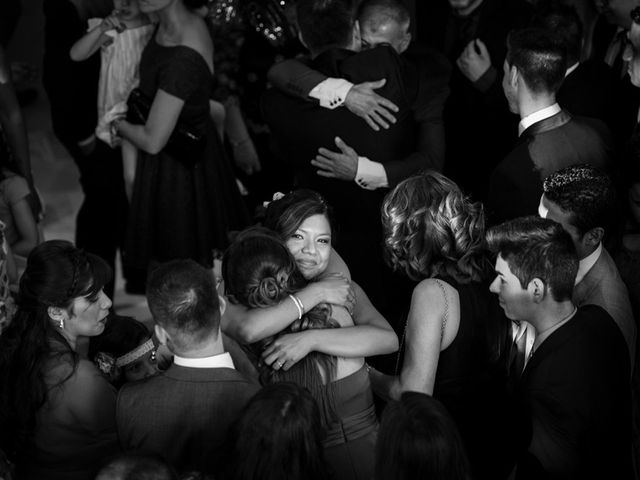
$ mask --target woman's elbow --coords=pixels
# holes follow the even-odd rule
[[[392,330],[387,332],[386,333],[385,338],[385,342],[386,352],[384,353],[393,353],[399,350],[399,343],[398,338],[395,332]]]

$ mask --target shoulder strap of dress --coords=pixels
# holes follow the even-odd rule
[[[441,333],[440,344],[442,344],[443,338],[448,316],[448,307],[449,309],[447,293],[445,288],[440,280],[436,278],[434,279],[436,283],[440,288],[442,292],[444,299],[444,312],[442,316],[441,329]]]
[[[432,279],[434,280],[441,290],[443,295],[445,305],[441,323],[441,332],[440,345],[442,345],[443,338],[448,316],[448,308],[449,310],[448,297],[445,288],[440,280],[436,278]],[[400,371],[400,365],[401,357],[405,341],[407,327],[408,321],[408,316],[405,322],[405,324],[396,359],[395,372],[395,376],[399,375]]]

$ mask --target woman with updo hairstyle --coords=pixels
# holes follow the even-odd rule
[[[441,480],[471,480],[469,465],[462,440],[452,419],[442,404],[431,396],[416,392],[404,392],[399,401],[390,402],[383,413],[376,448],[375,480],[409,480],[418,479]]]
[[[385,236],[386,253],[392,267],[418,282],[413,291],[410,308],[401,345],[402,365],[398,376],[388,376],[372,370],[372,382],[377,393],[397,400],[404,391],[414,391],[432,395],[443,403],[454,419],[466,444],[475,476],[479,478],[501,478],[500,450],[494,443],[499,442],[503,415],[499,411],[506,405],[504,375],[498,367],[499,348],[506,336],[506,324],[501,330],[495,300],[487,289],[492,271],[485,246],[484,212],[481,204],[471,202],[451,180],[436,172],[430,171],[404,180],[385,196],[382,208],[382,220]]]
[[[282,382],[263,387],[249,402],[244,409],[242,414],[231,429],[229,444],[231,446],[228,465],[228,472],[223,480],[324,480],[330,477],[324,458],[322,443],[323,431],[320,412],[314,399],[308,390],[294,383]]]
[[[320,304],[309,310],[301,311],[299,317],[279,334],[271,338],[265,338],[251,346],[257,357],[284,332],[316,336],[329,352],[311,351],[296,363],[283,368],[274,369],[263,362],[258,363],[262,384],[268,384],[285,381],[290,381],[307,388],[318,403],[327,435],[324,441],[325,452],[328,462],[336,472],[336,478],[371,478],[373,471],[373,452],[377,422],[368,374],[362,357],[345,358],[331,353],[332,338],[339,344],[341,330],[354,326],[353,320],[343,307]],[[275,235],[264,229],[253,229],[241,234],[225,253],[222,269],[226,292],[230,302],[242,304],[249,308],[267,308],[287,299],[296,304],[298,291],[306,285],[306,281],[299,271],[295,261],[289,250]]]
[[[18,478],[57,480],[92,480],[103,460],[118,451],[115,421],[115,390],[90,361],[80,357],[77,352],[78,338],[99,335],[103,331],[111,303],[102,288],[111,279],[112,271],[101,258],[78,249],[68,241],[54,240],[37,245],[28,257],[26,269],[20,281],[17,311],[13,321],[0,338],[0,447],[17,466]]]
[[[354,282],[350,281],[348,268],[332,247],[334,233],[331,224],[331,209],[322,196],[311,190],[296,190],[285,195],[277,193],[266,209],[264,226],[274,231],[292,254],[299,271],[307,282],[296,294],[299,305],[286,296],[279,302],[265,308],[251,309],[231,303],[222,318],[222,330],[242,343],[254,343],[283,330],[303,312],[309,311],[319,304],[324,303],[345,307],[351,314],[355,328],[344,329],[336,334],[294,334],[280,336],[265,350],[263,360],[275,369],[288,368],[312,351],[316,351],[344,357],[358,357],[388,354],[396,351],[398,347],[397,337],[389,324],[375,308],[363,290]]]

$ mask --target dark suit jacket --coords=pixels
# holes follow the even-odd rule
[[[229,427],[238,416],[246,403],[260,388],[234,369],[224,368],[187,368],[173,364],[167,371],[146,380],[125,385],[119,392],[116,409],[118,433],[123,451],[147,454],[159,454],[180,471],[195,470],[210,473],[218,471],[221,467],[220,462],[221,450],[226,440]]]
[[[494,224],[521,216],[536,214],[542,192],[542,181],[550,174],[564,167],[584,163],[588,163],[601,168],[607,168],[612,151],[606,126],[597,120],[572,116],[564,110],[557,114],[532,125],[522,133],[515,148],[492,172],[490,181],[488,207],[491,220]]]
[[[581,116],[599,119],[606,124],[610,131],[614,133],[614,127],[617,114],[616,103],[616,88],[617,82],[610,67],[601,60],[593,58],[579,64],[577,68],[565,78],[557,94],[557,101],[566,111],[575,116]]]
[[[623,281],[613,260],[605,248],[594,265],[586,274],[582,280],[575,286],[573,294],[573,301],[578,306],[591,304],[600,306],[611,315],[623,334],[630,353],[630,360],[635,362],[636,333],[636,326],[626,286]]]
[[[274,89],[267,91],[263,97],[263,112],[281,156],[293,169],[297,186],[314,189],[323,195],[334,209],[337,229],[336,236],[338,253],[344,257],[354,277],[380,309],[385,289],[383,284],[382,235],[380,217],[380,205],[385,193],[384,189],[371,191],[360,188],[355,182],[327,179],[316,174],[316,168],[309,163],[317,154],[319,147],[335,148],[334,139],[338,135],[360,155],[383,164],[391,185],[422,168],[423,160],[411,161],[399,160],[415,150],[417,132],[410,108],[419,93],[417,75],[411,73],[411,68],[391,47],[382,46],[358,53],[340,49],[332,49],[317,56],[310,64],[313,68],[328,76],[345,78],[354,83],[386,78],[386,85],[377,92],[395,103],[400,109],[396,116],[397,122],[387,130],[374,131],[361,119],[344,108],[329,110],[311,102],[296,98]]]
[[[539,346],[524,370],[521,382],[521,407],[524,414],[526,430],[530,431],[528,447],[518,463],[517,479],[631,479],[631,417],[630,368],[624,339],[610,316],[600,306],[590,305],[579,308],[574,318],[554,332]]]
[[[506,38],[510,30],[525,27],[528,22],[532,9],[530,4],[522,0],[485,0],[468,17],[461,17],[454,13],[448,0],[423,0],[416,2],[417,28],[418,40],[432,46],[444,54],[453,66],[450,84],[451,92],[445,105],[444,120],[446,135],[446,157],[444,173],[455,181],[468,193],[473,195],[476,200],[486,201],[489,174],[499,160],[506,155],[516,139],[517,117],[510,113],[501,85],[504,58],[506,54]],[[492,66],[480,79],[473,83],[463,75],[455,62],[469,42],[477,38],[482,40],[490,54]]]

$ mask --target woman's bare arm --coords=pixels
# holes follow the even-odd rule
[[[123,120],[118,123],[118,133],[124,138],[128,140],[138,148],[150,154],[157,154],[165,147],[171,135],[177,124],[179,116],[184,105],[184,100],[159,89],[154,98],[146,123],[143,125],[135,125]]]

